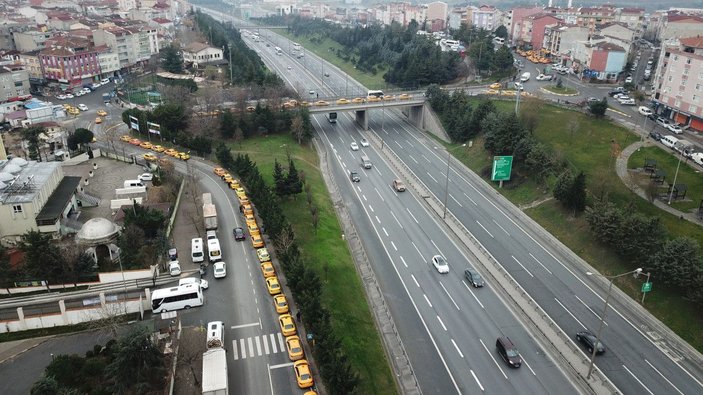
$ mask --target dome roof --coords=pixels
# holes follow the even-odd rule
[[[3,169],[4,172],[13,173],[17,173],[21,171],[21,167],[15,164],[11,163],[8,163]]]
[[[9,181],[15,178],[14,177],[12,174],[2,171],[4,172],[0,172],[0,181]]]
[[[103,243],[108,241],[117,236],[118,231],[118,227],[108,219],[102,218],[92,218],[83,225],[77,235],[77,238],[84,242],[93,243]]]
[[[14,157],[16,158],[11,159],[9,163],[9,164],[14,165],[16,165],[22,167],[26,166],[28,163],[28,161],[23,158],[18,157]]]

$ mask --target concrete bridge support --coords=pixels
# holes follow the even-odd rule
[[[355,111],[356,116],[355,117],[357,123],[361,126],[364,131],[368,131],[368,115],[366,110],[359,110]]]

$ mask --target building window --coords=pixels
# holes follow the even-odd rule
[[[681,105],[681,100],[677,99],[676,101],[675,99],[675,107],[680,107]]]
[[[23,209],[21,204],[17,204],[19,205],[13,205],[13,211],[15,214],[19,214],[23,212]]]
[[[697,111],[697,106],[694,105],[690,105],[689,108],[689,112],[696,113]]]
[[[678,59],[678,55],[674,55],[673,60],[673,61],[677,61]]]
[[[699,100],[699,96],[695,95],[692,96],[692,101],[697,103]]]

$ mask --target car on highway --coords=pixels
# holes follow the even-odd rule
[[[449,268],[447,260],[441,255],[436,255],[431,258],[431,263],[438,272],[442,274],[445,274],[449,272]]]
[[[597,355],[605,353],[605,347],[602,341],[596,339],[596,336],[589,331],[581,331],[576,334],[576,338],[581,344],[585,346],[589,353],[592,353],[597,342],[596,351]]]
[[[666,127],[672,132],[676,134],[682,134],[683,132],[682,126],[677,123],[675,124],[671,124]]]
[[[309,90],[309,95],[311,96],[315,96],[316,94],[315,90]]]
[[[354,141],[350,144],[351,149],[354,151],[360,150],[359,149],[359,148],[358,144]]]
[[[301,345],[300,338],[296,335],[286,337],[285,340],[289,358],[292,361],[296,361],[301,359],[304,357],[304,353],[303,349]]]
[[[292,68],[290,65],[288,66],[287,67],[288,70],[292,70]]]
[[[360,182],[360,178],[357,172],[351,171],[349,174],[350,180],[353,182]]]
[[[303,359],[294,363],[294,369],[297,383],[299,388],[303,389],[312,387],[314,383],[312,374],[311,374],[308,362]]]
[[[280,314],[288,314],[289,312],[289,308],[286,297],[283,293],[279,293],[279,294],[273,296],[273,303],[277,313]]]
[[[354,103],[364,103],[365,99],[361,98],[355,98],[351,100],[353,104]]]
[[[270,255],[267,249],[265,248],[259,248],[261,249],[257,249],[257,256],[260,262],[262,263],[271,261]]]
[[[152,181],[153,179],[153,174],[151,173],[143,173],[138,176],[138,179],[141,181]]]
[[[87,111],[90,109],[86,106],[88,105],[82,104],[78,104],[78,109],[82,111]]]
[[[501,357],[509,366],[517,368],[521,366],[522,360],[518,350],[516,347],[508,337],[499,337],[496,341],[496,348],[498,353]]]
[[[404,184],[401,180],[397,179],[394,179],[392,183],[392,185],[393,189],[397,192],[403,192],[407,189],[406,188]]]
[[[638,109],[638,111],[641,115],[648,116],[652,114],[653,114],[653,110],[645,106],[640,106]]]
[[[475,269],[471,268],[466,268],[464,272],[466,280],[475,288],[482,287],[484,286],[484,281],[482,277]]]
[[[367,139],[365,138],[361,138],[360,143],[362,147],[369,147],[370,144],[369,143]]]
[[[261,265],[261,272],[264,276],[264,278],[275,277],[276,275],[276,270],[273,266],[273,263],[269,262],[263,262]]]
[[[489,85],[489,88],[497,90],[502,88],[502,85],[500,83],[496,82]]]
[[[143,155],[143,158],[148,161],[152,161],[152,162],[157,160],[157,158],[154,154],[150,153],[147,153]]]
[[[539,74],[536,78],[536,80],[541,81],[550,81],[554,78],[553,77],[552,75]]]
[[[97,110],[97,112],[96,112],[98,116],[107,116],[108,114],[105,110],[99,109],[101,110]]]
[[[280,315],[278,319],[281,332],[285,337],[296,335],[296,329],[295,324],[291,315],[289,314]]]
[[[324,75],[325,77],[329,77],[330,76],[328,72],[325,72]],[[300,56],[299,57],[300,59]]]
[[[239,227],[237,227],[233,229],[233,235],[235,240],[237,241],[241,241],[245,240],[245,234],[243,228]]]
[[[314,103],[315,106],[327,106],[330,104],[326,101],[322,100],[319,100]]]
[[[226,277],[226,266],[224,262],[222,261],[218,261],[214,263],[213,268],[213,273],[215,278],[222,278]]]
[[[336,104],[340,105],[349,104],[350,102],[349,100],[345,98],[341,98],[336,101]]]

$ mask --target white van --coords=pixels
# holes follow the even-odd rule
[[[203,239],[201,238],[193,238],[191,242],[191,256],[194,263],[204,262],[204,258]]]
[[[362,155],[361,158],[361,164],[363,168],[367,169],[371,169],[372,167],[371,161],[367,155]]]
[[[206,239],[208,240],[217,239],[217,235],[215,230],[208,230],[206,233]]]
[[[691,155],[691,159],[696,163],[699,165],[703,166],[703,153],[699,152],[696,152]]]
[[[224,323],[221,321],[215,321],[207,323],[207,340],[206,345],[208,349],[211,348],[224,347]]]
[[[524,82],[522,83],[529,81],[531,74],[528,72],[526,72],[522,74],[520,78],[520,82]]]
[[[208,248],[209,260],[211,262],[219,261],[222,260],[221,250],[219,241],[216,239],[212,239],[207,241]]]
[[[670,148],[673,148],[675,144],[680,140],[675,137],[670,135],[665,135],[660,140],[662,144]]]
[[[172,276],[179,276],[181,273],[181,268],[178,261],[177,260],[175,261],[170,261],[169,264],[169,274]]]
[[[142,187],[146,186],[141,181],[137,179],[138,180],[125,180],[123,186],[124,188],[135,187]]]

